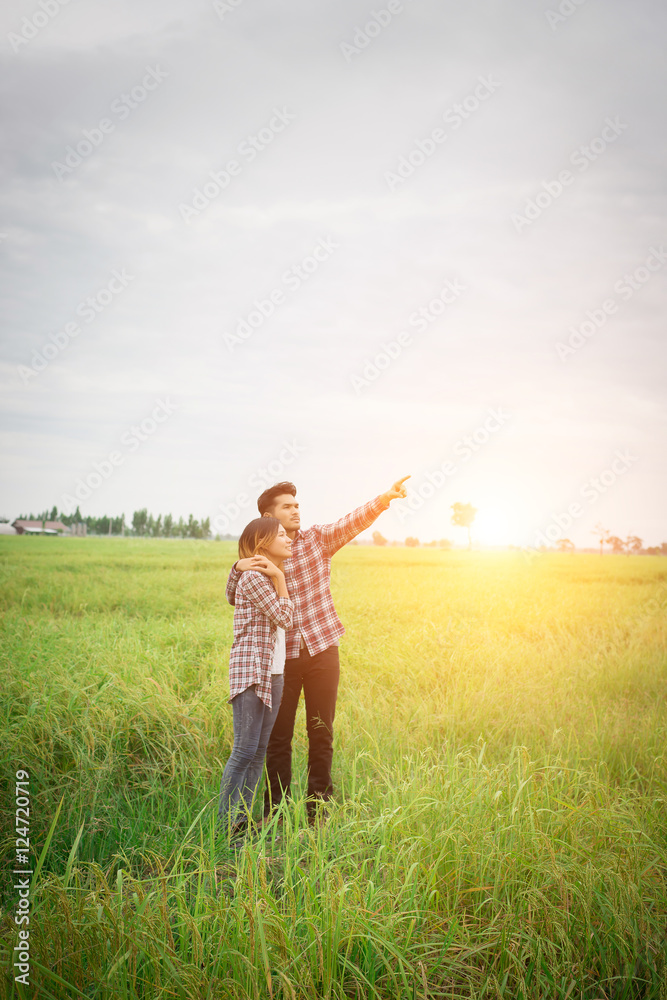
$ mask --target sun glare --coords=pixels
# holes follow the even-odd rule
[[[488,546],[516,544],[520,526],[516,512],[511,512],[497,505],[484,506],[480,505],[472,527],[472,540]]]

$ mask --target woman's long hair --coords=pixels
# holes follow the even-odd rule
[[[263,554],[263,549],[275,539],[281,526],[280,521],[274,517],[262,516],[251,521],[243,530],[238,543],[239,558],[249,558],[258,554]]]

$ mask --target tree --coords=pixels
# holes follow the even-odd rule
[[[439,540],[438,544],[441,549],[450,550],[454,544],[448,539],[444,538]]]
[[[610,532],[599,523],[593,528],[592,533],[598,538],[600,545],[600,555],[603,556],[603,546],[610,540]]]
[[[472,547],[471,534],[471,527],[478,509],[468,503],[462,503],[458,502],[450,506],[453,511],[451,520],[453,525],[467,528],[468,534],[468,545],[469,551]]]
[[[575,548],[574,543],[569,539],[563,538],[558,540],[557,545],[558,551],[563,552],[573,552]]]
[[[153,527],[152,533],[153,537],[161,537],[163,532],[162,525],[162,515],[160,514],[155,521]]]
[[[419,539],[415,537],[409,536],[405,540],[405,545],[409,547],[415,547],[419,546]]]
[[[607,539],[607,543],[611,545],[613,554],[622,554],[626,546],[626,542],[617,536],[610,535]]]
[[[627,536],[625,542],[629,555],[631,551],[637,554],[642,550],[643,540],[637,536]]]
[[[110,533],[111,519],[105,515],[96,519],[91,519],[93,523],[89,525],[89,529],[100,535]]]
[[[132,527],[135,534],[141,536],[145,534],[148,522],[148,515],[147,508],[142,509],[134,512],[132,520]]]
[[[383,546],[387,545],[387,540],[380,532],[375,530],[372,535],[373,544],[379,546]]]
[[[203,539],[207,539],[211,536],[210,519],[211,518],[207,517],[201,521],[201,536]]]
[[[164,520],[163,527],[163,531],[164,537],[171,537],[172,532],[173,528],[173,518],[171,514],[166,514]]]
[[[58,511],[57,506],[54,505],[51,511],[48,519],[52,521],[57,521],[58,519]]]

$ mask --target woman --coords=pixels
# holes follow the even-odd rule
[[[249,570],[242,574],[236,589],[234,620],[234,639],[230,655],[230,700],[232,704],[234,737],[233,749],[222,776],[218,815],[232,836],[240,834],[248,827],[254,795],[260,780],[268,742],[282,697],[285,656],[285,630],[291,629],[293,609],[282,570],[283,560],[291,556],[291,541],[278,519],[262,516],[248,523],[239,540],[239,559],[262,554],[268,561],[268,567],[261,571]]]

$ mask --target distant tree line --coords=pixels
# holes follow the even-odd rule
[[[639,536],[629,535],[624,539],[614,535],[598,522],[592,532],[598,539],[600,546],[600,554],[603,554],[604,545],[609,545],[613,554],[632,554],[667,555],[667,542],[663,542],[660,546],[653,546],[643,549],[643,541]]]
[[[615,535],[598,523],[592,532],[598,539],[600,546],[600,552],[602,556],[605,545],[609,545],[613,554],[635,554],[667,556],[667,542],[663,542],[660,546],[653,546],[643,549],[643,539],[634,535],[629,535],[624,539]],[[468,528],[468,547],[471,548],[472,542],[470,529],[478,510],[470,504],[458,502],[450,506],[453,513],[451,519],[453,525]],[[556,543],[557,551],[565,553],[574,553],[575,544],[568,538],[560,538]],[[399,543],[388,541],[377,529],[372,536],[373,544],[380,546]],[[446,538],[424,544],[429,547],[451,548],[453,543]],[[416,547],[420,545],[419,538],[407,536],[404,543],[408,547]],[[510,550],[516,546],[509,546]]]
[[[147,508],[143,508],[134,512],[132,520],[132,533],[137,536],[156,537],[173,537],[206,539],[211,536],[210,519],[207,517],[199,521],[190,514],[186,523],[181,516],[176,522],[171,514],[159,515],[155,518],[147,512]]]
[[[88,516],[83,517],[78,506],[73,514],[60,513],[55,505],[50,511],[46,510],[36,514],[20,514],[19,519],[43,521],[58,521],[70,528],[74,524],[86,524],[87,532],[93,534],[120,535],[124,533],[129,534],[127,528],[124,524],[124,515],[117,517],[110,517],[106,515],[99,517]]]
[[[102,516],[82,516],[79,507],[70,515],[58,512],[57,505],[38,514],[20,514],[18,519],[45,521],[59,521],[69,527],[73,524],[81,523],[86,525],[87,533],[99,535],[124,535],[142,537],[186,538],[207,539],[211,537],[210,517],[196,520],[191,513],[186,520],[180,516],[177,522],[171,514],[152,516],[145,507],[133,512],[131,525],[126,525],[124,514],[118,517]],[[667,556],[667,542],[643,549],[643,539],[630,534],[624,540],[599,524],[592,531],[599,541],[601,556],[605,545],[609,545],[613,554],[639,554]],[[469,504],[456,503],[452,505],[452,524],[468,528],[469,549],[471,545],[470,528],[478,510]],[[575,546],[571,539],[561,538],[555,544],[560,552],[574,552]],[[372,538],[374,544],[379,546],[399,544],[388,540],[378,531],[374,531]],[[424,543],[426,547],[452,548],[452,542],[445,538]],[[422,544],[416,537],[408,536],[403,543],[410,548]],[[238,536],[226,534],[218,537],[229,540]]]
[[[191,513],[186,521],[181,516],[176,521],[171,514],[152,516],[146,508],[133,512],[131,525],[125,524],[125,514],[118,517],[103,516],[99,517],[89,516],[82,516],[79,507],[70,515],[59,513],[55,505],[50,511],[46,510],[37,514],[20,514],[19,519],[43,521],[59,521],[69,527],[75,524],[85,524],[88,534],[109,535],[125,535],[141,537],[189,538],[206,539],[211,537],[210,518],[196,519]]]
[[[372,536],[373,544],[380,546],[390,545],[394,546],[402,543],[394,541],[389,542],[379,531],[375,531]],[[451,549],[453,544],[449,539],[441,539],[439,540],[433,540],[424,544],[425,547],[439,547],[443,549]],[[416,547],[421,544],[418,538],[411,536],[407,536],[403,544],[408,547]]]

